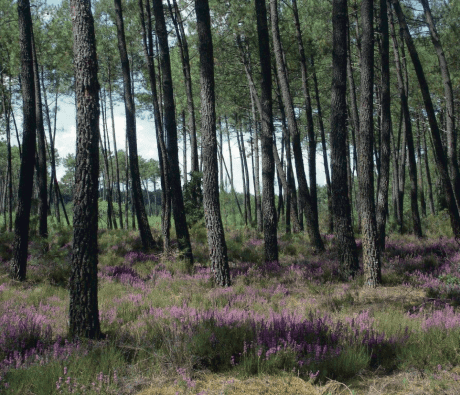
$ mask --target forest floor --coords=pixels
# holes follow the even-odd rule
[[[102,331],[107,335],[107,340],[70,342],[66,339],[68,327],[68,282],[71,247],[71,229],[55,227],[49,239],[49,250],[45,252],[43,244],[34,237],[30,243],[26,283],[13,282],[7,275],[11,249],[12,234],[0,234],[0,394],[136,394],[143,395],[208,394],[460,394],[460,247],[454,239],[432,235],[419,240],[409,236],[394,235],[389,238],[382,259],[383,285],[375,289],[365,288],[362,272],[350,282],[338,281],[337,247],[333,236],[325,235],[326,253],[314,254],[304,233],[279,236],[280,259],[278,263],[263,264],[263,237],[252,229],[227,230],[226,234],[233,284],[226,289],[215,286],[209,267],[205,228],[196,225],[191,232],[196,263],[192,272],[187,272],[185,264],[173,253],[167,256],[154,252],[142,252],[137,231],[99,230],[99,308]]]

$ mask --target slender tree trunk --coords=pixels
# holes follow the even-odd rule
[[[350,276],[354,277],[358,269],[358,257],[352,228],[350,204],[348,194],[347,178],[346,147],[347,134],[346,123],[346,74],[347,44],[346,37],[343,33],[347,23],[347,0],[334,0],[332,12],[333,28],[332,88],[331,107],[331,129],[330,136],[331,158],[331,172],[332,204],[334,220],[334,229],[338,241],[340,261],[340,274],[342,278],[347,280]]]
[[[190,58],[188,49],[188,45],[182,19],[176,0],[173,0],[174,12],[173,22],[175,27],[177,39],[178,39],[181,57],[182,67],[186,91],[187,101],[187,105],[189,116],[189,123],[188,127],[191,141],[191,173],[199,171],[198,160],[198,153],[197,144],[195,115],[194,106],[192,86],[190,63]],[[172,15],[172,8],[169,0],[167,1]]]
[[[244,166],[243,171],[243,175],[245,176],[246,182],[246,193],[245,198],[247,203],[246,203],[248,210],[248,220],[251,227],[252,223],[252,213],[251,206],[249,180],[249,174],[247,161],[246,152],[244,144],[243,133],[243,127],[241,127],[240,132],[240,136],[242,155],[243,162]],[[241,126],[243,126],[242,123]]]
[[[407,134],[406,132],[407,124],[410,123],[410,119],[406,120],[406,114],[409,113],[406,88],[403,77],[401,60],[400,59],[398,41],[396,36],[391,8],[387,7],[389,11],[388,13],[390,24],[390,30],[392,38],[393,47],[398,83],[398,87],[400,95],[401,106],[400,129],[401,131],[402,120],[405,120],[404,124],[403,139],[402,145],[400,145],[400,139],[401,133],[399,130],[398,137],[397,148],[401,150],[399,157],[399,174],[397,200],[397,219],[400,229],[400,233],[403,234],[404,220],[404,211],[403,207],[404,203],[405,178],[406,160],[406,138]]]
[[[203,201],[211,266],[217,284],[221,286],[229,286],[231,282],[225,238],[220,209],[218,175],[217,149],[216,126],[214,80],[214,61],[209,8],[208,0],[196,0],[195,4],[200,58],[200,75],[201,91],[202,141],[203,155],[202,159],[203,167]]]
[[[332,200],[332,194],[330,174],[327,153],[325,133],[322,113],[322,109],[320,100],[318,84],[314,62],[314,58],[312,55],[310,59],[311,63],[312,73],[314,83],[316,103],[317,103],[317,112],[321,136],[322,151],[323,155],[324,168],[326,180],[327,189],[328,205],[328,211],[329,215],[328,222],[328,233],[332,235],[334,227],[333,223]]]
[[[37,155],[38,161],[36,162],[37,174],[37,181],[39,194],[38,205],[39,229],[39,236],[44,239],[47,239],[48,235],[47,214],[48,214],[47,193],[47,174],[46,157],[45,134],[43,120],[43,116],[39,73],[39,69],[36,52],[33,31],[32,33],[33,68],[34,76],[35,104],[36,119],[37,148]]]
[[[385,239],[386,235],[385,230],[387,214],[389,181],[390,173],[390,143],[392,122],[391,115],[390,73],[389,52],[389,31],[387,9],[387,0],[380,0],[380,26],[381,44],[380,48],[381,62],[381,83],[382,87],[381,96],[381,115],[382,119],[381,126],[381,131],[380,160],[381,160],[376,212],[377,230],[379,241],[379,246],[381,251],[385,251]]]
[[[404,16],[398,0],[391,0],[395,11],[398,17],[399,23],[402,28],[404,37],[416,72],[429,121],[433,143],[434,144],[436,160],[439,173],[443,187],[449,211],[453,233],[456,238],[460,238],[460,217],[451,183],[449,177],[448,166],[448,162],[444,153],[438,124],[436,119],[432,102],[428,86],[418,54],[411,36]]]
[[[300,133],[295,116],[292,98],[289,87],[285,65],[283,60],[278,22],[277,0],[270,0],[271,21],[272,27],[273,43],[277,68],[277,72],[280,83],[280,87],[288,121],[288,125],[291,136],[293,146],[296,170],[299,187],[300,208],[305,211],[310,241],[316,250],[320,251],[324,251],[324,245],[319,232],[318,213],[315,209],[316,205],[313,200],[308,188],[304,167],[300,139]]]
[[[296,30],[296,36],[300,59],[300,65],[302,80],[302,87],[305,103],[305,109],[307,121],[307,132],[309,143],[308,158],[310,185],[310,194],[312,203],[312,207],[316,217],[316,221],[318,221],[317,189],[316,176],[316,137],[314,129],[310,91],[308,84],[307,64],[300,26],[300,25],[296,0],[292,0],[294,18],[294,22]]]
[[[77,137],[75,183],[73,229],[73,248],[70,279],[69,333],[71,337],[82,337],[97,339],[102,337],[99,320],[97,288],[98,284],[97,274],[98,254],[97,232],[98,226],[98,186],[99,164],[98,146],[99,132],[99,85],[97,77],[97,59],[93,20],[89,1],[71,0],[74,49],[74,60],[76,87],[77,109]]]
[[[164,127],[167,138],[167,163],[169,167],[171,196],[174,219],[179,248],[188,261],[190,266],[193,265],[193,256],[185,213],[183,198],[180,180],[180,176],[178,155],[177,132],[175,114],[174,98],[168,42],[167,32],[162,3],[160,0],[153,0],[153,11],[155,19],[155,29],[157,34],[160,51],[160,63],[162,72],[164,100]]]
[[[420,119],[420,115],[418,115],[417,120],[417,147],[418,167],[418,171],[420,176],[419,178],[420,182],[419,187],[420,185],[420,199],[422,215],[425,218],[427,214],[426,209],[426,205],[424,189],[423,175],[422,166],[421,143],[421,138]]]
[[[261,84],[262,122],[261,140],[262,158],[263,212],[265,252],[265,262],[278,261],[278,253],[275,202],[274,187],[274,172],[273,147],[273,124],[271,83],[271,57],[266,55],[270,53],[266,6],[265,0],[255,0],[255,5],[257,20],[257,26],[259,49],[259,56],[261,67],[261,74],[262,80]]]
[[[363,0],[361,7],[362,36],[361,47],[361,89],[360,126],[358,144],[359,194],[359,207],[361,211],[363,234],[363,260],[365,283],[368,287],[374,288],[381,283],[381,269],[380,254],[378,244],[374,195],[373,158],[373,94],[374,72],[373,18],[373,0]]]
[[[139,230],[143,248],[153,248],[155,245],[149,225],[145,209],[140,181],[137,147],[135,109],[134,99],[133,97],[129,62],[126,49],[126,45],[122,12],[121,0],[114,0],[116,18],[118,45],[123,73],[126,119],[126,127],[129,150],[129,154],[132,185],[132,191]]]
[[[7,93],[3,92],[2,97],[3,109],[5,116],[5,121],[7,141],[7,171],[5,172],[4,185],[3,199],[4,203],[3,206],[5,222],[5,225],[9,232],[12,232],[13,228],[12,215],[13,208],[12,201],[12,194],[13,196],[12,187],[12,166],[11,143],[10,118],[10,115],[12,111],[11,106],[11,88],[10,93],[8,101],[6,99],[6,94]],[[6,211],[7,201],[8,203],[8,225],[6,225]],[[0,83],[3,87],[3,73],[0,72]]]
[[[29,228],[35,157],[36,122],[35,107],[35,96],[33,66],[32,43],[32,21],[30,11],[30,5],[28,0],[18,0],[18,15],[19,37],[21,64],[21,80],[23,100],[23,154],[21,160],[18,194],[18,202],[14,228],[15,235],[13,245],[13,254],[11,262],[11,277],[20,281],[24,281],[26,277],[26,270],[28,250]]]
[[[428,155],[426,139],[426,129],[422,123],[423,137],[423,147],[425,155],[425,166],[427,178],[428,190],[429,199],[430,213],[435,216],[435,208],[433,195],[431,178],[429,166]]]
[[[117,194],[117,198],[119,210],[120,228],[122,229],[124,228],[123,223],[123,215],[121,199],[120,178],[120,174],[118,157],[118,153],[117,149],[115,131],[115,127],[114,123],[115,123],[113,111],[112,91],[111,80],[111,73],[110,62],[108,62],[108,72],[109,94],[109,98],[110,108],[112,123],[112,134],[114,146],[114,150],[116,166],[116,176]]]
[[[160,108],[160,104],[158,99],[154,61],[153,43],[150,7],[149,0],[146,0],[146,5],[145,9],[147,18],[147,27],[145,23],[143,2],[141,0],[139,2],[141,25],[142,29],[144,53],[148,68],[150,85],[152,94],[155,122],[156,135],[158,151],[160,173],[161,191],[162,228],[163,242],[163,250],[167,253],[170,247],[170,236],[171,204],[169,176],[167,162],[167,152],[163,134],[162,112]]]
[[[247,198],[246,200],[247,194],[247,187],[245,173],[244,164],[244,160],[243,158],[244,154],[242,150],[238,128],[237,114],[235,112],[235,130],[237,138],[238,148],[240,155],[240,160],[242,175],[243,191],[244,211],[244,215],[243,219],[245,223],[246,227],[248,224],[248,211]]]
[[[182,111],[182,127],[183,147],[183,176],[184,184],[188,183],[187,182],[187,142],[186,144],[187,136],[187,132],[185,122],[185,111]]]
[[[113,215],[112,197],[111,182],[108,163],[108,154],[106,142],[106,129],[107,125],[105,107],[104,108],[105,100],[100,99],[102,118],[103,119],[102,123],[104,142],[102,140],[101,136],[99,136],[99,140],[104,164],[104,173],[106,194],[107,206],[107,221],[108,229],[112,229],[113,227],[112,219]]]
[[[257,230],[262,233],[263,229],[263,223],[261,203],[260,193],[259,164],[259,123],[256,116],[254,95],[251,93],[251,103],[252,117],[254,130],[253,149],[253,170],[254,178],[255,206],[255,211],[257,226]]]

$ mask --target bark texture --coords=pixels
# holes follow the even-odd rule
[[[96,339],[101,337],[98,307],[98,282],[97,278],[98,250],[97,236],[98,222],[98,191],[99,157],[98,147],[99,139],[99,85],[97,77],[97,60],[93,18],[91,12],[91,6],[89,1],[77,0],[70,1],[73,30],[73,43],[77,107],[77,137],[73,227],[73,249],[71,267],[70,284],[69,333],[71,337],[82,337]]]
[[[262,183],[263,189],[262,206],[264,229],[265,257],[266,262],[278,261],[278,252],[275,203],[274,184],[274,176],[275,168],[273,156],[273,128],[272,95],[271,88],[272,84],[271,75],[271,61],[269,56],[266,55],[270,53],[266,5],[265,0],[255,0],[255,5],[257,20],[257,27],[262,80],[261,85],[262,120],[261,141],[262,163]]]
[[[348,195],[347,174],[346,147],[347,134],[346,121],[347,114],[346,103],[346,84],[347,72],[346,68],[347,52],[347,44],[346,37],[343,33],[347,22],[347,0],[334,0],[332,13],[333,29],[332,76],[331,119],[330,145],[331,149],[331,173],[332,205],[334,229],[338,241],[340,260],[340,273],[343,280],[354,276],[358,270],[358,259],[355,241],[352,228],[350,203]]]
[[[359,208],[361,212],[361,220],[363,235],[363,260],[365,283],[368,287],[375,287],[381,283],[381,265],[378,245],[374,196],[373,157],[373,94],[374,72],[373,17],[373,0],[363,0],[361,4],[362,39],[361,44],[361,83],[360,126],[358,142],[358,160]]]
[[[220,209],[218,174],[216,126],[214,79],[213,48],[208,0],[195,0],[200,61],[201,106],[202,126],[201,131],[203,155],[202,159],[203,167],[203,201],[211,266],[217,284],[224,286],[230,286],[230,275],[226,244]]]

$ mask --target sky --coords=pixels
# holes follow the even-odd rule
[[[76,138],[75,115],[75,107],[72,98],[63,98],[58,105],[60,109],[57,119],[57,131],[55,144],[61,158],[65,157],[69,154],[75,155]],[[138,154],[146,159],[152,158],[158,161],[158,152],[155,132],[154,119],[150,118],[150,114],[145,113],[141,114],[137,113],[136,120]],[[117,144],[117,149],[125,149],[125,139],[126,123],[124,111],[124,106],[118,104],[114,109],[115,128]],[[243,191],[243,187],[241,175],[240,157],[236,139],[231,140],[232,159],[234,174],[235,189],[238,193]],[[325,185],[325,180],[324,169],[322,153],[318,152],[317,157],[317,185]],[[224,135],[224,142],[223,153],[224,159],[229,170],[230,157],[228,149],[228,145]],[[183,145],[181,136],[179,135],[179,161],[182,172],[183,166]],[[113,152],[112,131],[112,118],[107,118],[111,147]],[[58,180],[65,174],[64,166],[60,166],[57,171]],[[187,141],[187,164],[189,170],[190,168],[190,162],[189,141]],[[304,161],[307,174],[308,170],[306,151],[304,149]],[[250,189],[253,194],[254,188],[251,176],[250,179]],[[249,144],[245,144],[247,153],[249,153]],[[249,156],[248,161],[248,166],[251,166],[251,161]],[[102,131],[102,118],[101,118],[100,128]],[[201,126],[197,124],[197,131]],[[226,178],[224,170],[224,181]],[[260,181],[262,175],[260,170]]]

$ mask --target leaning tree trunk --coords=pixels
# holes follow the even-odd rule
[[[435,115],[434,109],[425,75],[416,49],[406,22],[405,18],[398,0],[391,0],[395,11],[402,29],[404,38],[410,54],[419,83],[429,122],[434,148],[435,156],[439,174],[441,179],[449,212],[453,233],[456,238],[460,238],[460,218],[452,186],[449,178],[448,163],[444,151],[438,124]]]
[[[360,126],[358,142],[358,163],[359,175],[358,179],[359,189],[359,208],[361,212],[361,217],[363,233],[363,265],[366,286],[373,288],[381,283],[381,266],[376,223],[376,215],[374,197],[373,154],[373,99],[374,65],[373,24],[373,0],[363,0],[361,8],[362,17],[361,66],[361,87]]]
[[[35,96],[33,66],[32,45],[32,23],[29,0],[18,0],[18,15],[19,37],[21,64],[21,80],[23,99],[23,140],[18,192],[18,203],[14,229],[15,235],[13,245],[13,254],[11,262],[11,277],[20,281],[24,281],[26,277],[26,270],[28,250],[29,226],[35,157],[36,122],[35,107]]]
[[[310,241],[317,251],[324,251],[324,245],[319,232],[318,213],[315,209],[316,205],[313,201],[308,188],[304,167],[303,158],[300,141],[300,133],[295,116],[292,98],[287,77],[286,67],[283,60],[280,36],[278,22],[277,0],[270,0],[271,21],[272,29],[273,43],[278,75],[280,83],[280,87],[287,117],[289,130],[292,140],[297,178],[299,185],[300,210],[305,210]]]
[[[160,51],[160,63],[162,74],[162,80],[164,100],[164,127],[167,139],[167,159],[164,164],[169,167],[170,175],[170,186],[173,212],[179,248],[188,261],[190,266],[193,265],[193,259],[192,250],[185,212],[183,197],[180,180],[180,175],[178,153],[177,133],[175,113],[174,97],[167,32],[162,1],[158,0],[153,0],[153,11],[155,19],[155,29],[157,34]]]
[[[37,149],[37,156],[38,160],[36,164],[37,172],[37,180],[39,196],[38,203],[39,231],[39,236],[45,240],[48,236],[48,231],[47,216],[48,212],[47,193],[47,174],[46,157],[45,134],[44,128],[41,95],[40,82],[37,57],[33,33],[32,31],[33,70],[34,74],[35,102],[37,137],[38,142]]]
[[[348,197],[347,172],[346,149],[347,134],[346,121],[347,114],[346,105],[346,83],[347,71],[346,67],[347,53],[347,45],[346,36],[342,32],[346,29],[347,15],[347,0],[334,0],[332,13],[333,31],[332,85],[330,146],[331,150],[331,175],[332,203],[334,230],[338,241],[340,261],[340,274],[343,279],[348,279],[351,275],[353,278],[358,270],[358,257],[352,227],[350,202]]]
[[[262,202],[264,228],[265,262],[278,261],[278,253],[275,202],[274,185],[274,173],[273,146],[273,124],[271,82],[271,64],[270,56],[266,55],[270,53],[266,6],[265,0],[255,0],[255,5],[257,21],[257,27],[262,80],[261,84],[262,90],[261,98],[262,106],[262,129],[261,134],[262,168],[263,200]]]
[[[431,177],[428,158],[428,155],[426,139],[426,129],[422,123],[423,137],[423,147],[425,155],[425,166],[427,178],[428,189],[430,212],[433,215],[435,215],[435,208],[433,195]]]
[[[202,159],[203,167],[203,201],[211,266],[217,284],[224,286],[230,286],[230,273],[223,225],[221,217],[219,195],[217,151],[216,124],[214,82],[214,63],[210,16],[208,0],[195,0],[195,6],[197,21],[198,41],[200,57],[201,107],[202,125],[202,139],[203,155]]]
[[[97,58],[93,19],[89,1],[71,0],[72,20],[73,29],[75,81],[77,113],[77,137],[75,183],[73,229],[73,242],[70,281],[69,333],[71,337],[82,337],[96,339],[102,337],[100,327],[98,307],[98,282],[97,275],[98,253],[97,233],[98,225],[98,186],[99,164],[98,142],[99,138],[99,85],[97,77]]]
[[[124,93],[126,116],[126,127],[129,149],[129,157],[132,185],[132,191],[136,215],[142,244],[144,248],[152,248],[156,246],[149,225],[144,203],[143,198],[140,180],[137,148],[136,125],[134,99],[132,93],[132,89],[130,69],[126,48],[126,44],[122,11],[121,0],[114,0],[116,19],[118,43],[118,47],[120,55],[122,68],[124,85]]]
[[[378,190],[376,216],[377,226],[377,232],[379,240],[379,247],[381,251],[385,251],[385,230],[387,214],[389,181],[390,173],[390,143],[392,122],[391,115],[390,75],[389,52],[389,31],[387,9],[387,0],[380,0],[380,23],[381,45],[380,49],[381,61],[381,83],[382,87],[381,96],[381,114],[382,120],[381,124],[380,167],[380,173]]]

